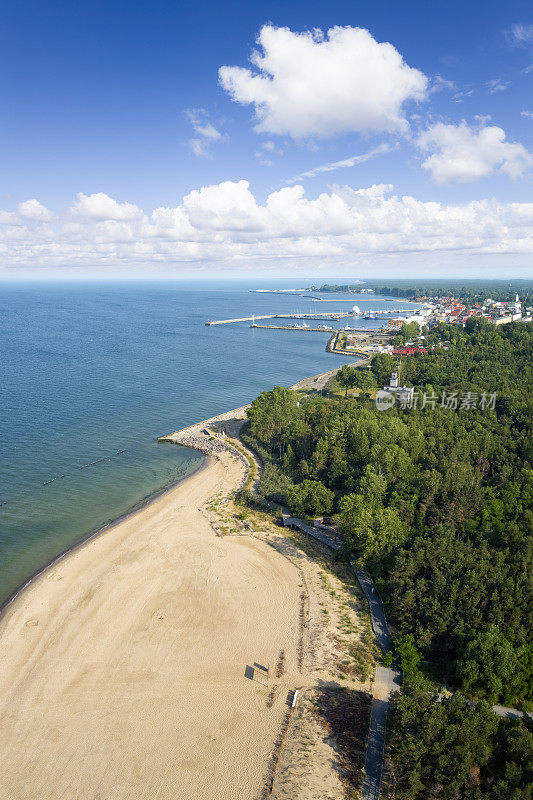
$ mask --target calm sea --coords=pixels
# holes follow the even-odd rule
[[[210,289],[188,284],[19,284],[0,284],[1,405],[0,414],[0,603],[33,573],[88,534],[142,504],[144,500],[198,468],[203,457],[193,451],[172,445],[157,444],[157,437],[220,412],[239,406],[276,384],[290,385],[302,377],[327,370],[346,360],[324,352],[328,333],[251,330],[248,323],[207,327],[204,321],[266,313],[289,313],[318,310],[309,298],[249,293],[250,286],[234,285]],[[383,300],[365,304],[365,308],[387,307]],[[335,310],[333,302],[319,310]]]

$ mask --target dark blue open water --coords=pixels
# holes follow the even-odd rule
[[[83,537],[141,504],[145,499],[193,471],[201,462],[201,456],[184,448],[156,443],[158,436],[243,404],[274,384],[289,385],[306,376],[330,369],[344,360],[324,352],[328,333],[251,330],[248,323],[206,327],[205,320],[265,313],[286,313],[317,310],[317,303],[291,296],[251,294],[248,287],[232,285],[217,289],[181,284],[63,284],[17,285],[0,283],[0,602],[10,595],[26,578]],[[384,301],[376,300],[364,306],[385,307]],[[335,304],[330,303],[319,310],[335,310]]]

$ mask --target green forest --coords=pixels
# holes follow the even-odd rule
[[[497,717],[487,702],[480,701],[474,705],[459,691],[444,701],[434,693],[406,684],[398,697],[389,716],[386,770],[383,795],[404,800],[421,800],[439,798],[443,800],[531,800],[533,784],[533,729],[531,725],[520,720],[508,720]]]
[[[376,355],[371,363],[372,380],[348,382],[347,386],[387,384],[393,369],[400,369],[400,382],[416,388],[417,403],[380,412],[364,388],[357,397],[302,397],[280,386],[261,394],[249,407],[249,442],[259,452],[265,465],[259,488],[263,497],[288,506],[294,514],[306,517],[333,515],[343,537],[340,557],[353,558],[370,571],[383,597],[391,623],[416,654],[417,672],[428,684],[423,692],[414,680],[398,702],[393,719],[392,758],[399,772],[418,756],[396,745],[410,726],[439,725],[439,715],[457,713],[454,703],[474,703],[472,714],[482,716],[485,703],[530,708],[533,700],[532,597],[531,585],[533,473],[531,467],[533,331],[525,322],[496,327],[481,319],[471,319],[464,328],[440,326],[429,338],[450,345],[397,362],[391,355]],[[488,726],[484,769],[490,790],[480,781],[469,791],[465,777],[460,794],[442,793],[434,797],[531,797],[531,783],[528,794],[492,794],[502,750],[515,734]],[[429,798],[428,785],[439,784],[439,776],[425,776],[417,789],[399,778],[398,798]],[[430,707],[431,688],[444,687],[457,694],[457,699]],[[422,762],[431,761],[427,742]],[[483,759],[471,756],[480,768]]]
[[[427,297],[451,297],[462,300],[467,304],[490,298],[496,301],[511,301],[515,299],[515,294],[518,293],[521,300],[529,297],[530,302],[533,295],[533,286],[530,282],[523,280],[516,280],[511,283],[504,281],[489,281],[484,284],[479,281],[464,281],[460,283],[449,283],[436,280],[420,282],[416,284],[408,282],[398,282],[393,286],[380,283],[362,284],[323,284],[318,291],[325,293],[358,293],[363,288],[371,288],[376,294],[402,298]]]

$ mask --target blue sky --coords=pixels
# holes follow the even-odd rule
[[[0,127],[1,195],[5,232],[0,267],[7,275],[36,270],[113,273],[150,271],[284,274],[287,268],[320,274],[375,270],[423,272],[427,263],[437,270],[449,264],[452,271],[527,274],[532,262],[533,136],[533,14],[530,2],[328,2],[259,3],[77,2],[44,4],[23,1],[4,8],[1,57],[4,118]],[[268,196],[301,184],[301,199],[287,193],[277,217],[294,218],[294,227],[282,226],[264,211]],[[361,196],[343,194],[338,185],[357,192],[382,183],[390,187],[373,194],[369,231],[363,231]],[[153,211],[163,208],[175,219],[154,230]],[[327,207],[301,207],[323,193],[329,198]],[[225,188],[196,196],[184,207],[183,200],[192,192],[221,185]],[[249,62],[254,47],[259,51],[263,66]],[[460,238],[461,214],[471,233]],[[316,168],[347,161],[347,165],[316,172]],[[352,235],[347,213],[352,214],[357,235]],[[391,219],[402,215],[397,231]],[[437,220],[432,203],[441,204]],[[344,33],[328,34],[337,25]],[[225,80],[219,69],[230,67]],[[387,41],[395,50],[385,55]]]

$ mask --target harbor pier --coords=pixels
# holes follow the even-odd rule
[[[255,322],[255,320],[273,319],[318,320],[329,320],[336,321],[353,315],[353,311],[340,311],[338,312],[323,312],[283,314],[253,315],[247,317],[221,320],[207,320],[205,323],[206,326],[210,326],[243,322]]]

